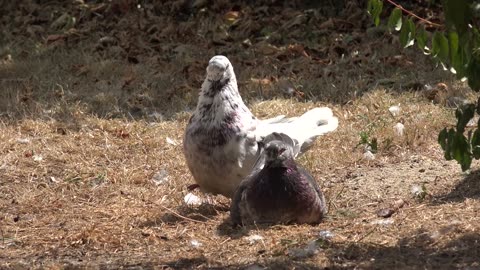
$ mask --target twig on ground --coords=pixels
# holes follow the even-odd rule
[[[190,221],[198,223],[207,223],[203,221],[202,221],[189,218],[181,215],[171,209],[167,208],[168,207],[162,206],[161,205],[159,206],[173,214],[174,215],[180,218]]]

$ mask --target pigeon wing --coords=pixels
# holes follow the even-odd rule
[[[307,181],[309,185],[315,192],[319,201],[321,207],[321,211],[323,215],[326,215],[328,209],[326,203],[324,195],[320,188],[318,184],[310,173],[300,166],[296,165],[299,172]]]

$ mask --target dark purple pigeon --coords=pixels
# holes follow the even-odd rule
[[[280,223],[284,224],[293,223],[319,223],[325,215],[327,209],[324,196],[314,178],[294,161],[293,154],[294,141],[284,134],[273,133],[265,138],[265,145],[258,164],[264,164],[263,168],[257,165],[253,173],[241,183],[236,191],[232,202],[230,215],[234,225],[243,225],[255,223],[267,223],[271,224]]]

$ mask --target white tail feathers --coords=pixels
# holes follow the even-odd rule
[[[333,131],[337,129],[338,125],[338,118],[334,116],[332,110],[326,107],[319,108],[315,108],[307,112],[301,116],[296,120],[292,122],[292,132],[286,134],[292,137],[299,142],[300,150],[297,154],[301,154],[311,147],[315,139],[319,136]]]
[[[338,118],[334,117],[331,109],[326,107],[318,107],[308,111],[301,116],[293,122],[298,128],[307,131],[311,129],[313,133],[312,135],[321,135],[330,132],[334,131],[338,126]]]
[[[283,133],[287,135],[297,142],[299,147],[296,147],[297,151],[295,152],[295,156],[304,152],[311,146],[316,138],[317,137],[326,133],[334,131],[338,126],[338,118],[334,116],[332,110],[326,107],[319,107],[308,111],[299,117],[293,118],[286,118],[274,119],[278,121],[273,121],[270,119],[260,122],[255,132],[258,137],[264,137],[274,132]]]

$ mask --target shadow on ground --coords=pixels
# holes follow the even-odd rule
[[[226,54],[234,65],[243,98],[248,101],[286,97],[303,101],[308,100],[345,104],[372,89],[383,88],[401,92],[422,89],[425,84],[434,84],[454,77],[435,67],[434,61],[417,50],[401,50],[400,44],[391,41],[397,36],[388,34],[384,28],[372,28],[371,18],[367,15],[364,1],[294,1],[288,4],[280,1],[213,3],[206,8],[188,8],[177,1],[141,1],[141,10],[134,5],[117,10],[119,4],[109,1],[101,8],[92,9],[95,5],[85,5],[80,8],[68,1],[57,5],[35,5],[28,1],[18,1],[4,9],[6,14],[18,11],[16,19],[5,19],[7,37],[4,42],[0,37],[0,116],[18,119],[42,116],[67,122],[78,110],[105,118],[152,119],[174,118],[176,114],[192,110],[195,106],[199,90],[203,80],[208,59],[216,54]],[[52,14],[68,14],[78,19],[75,34],[59,34],[50,26],[59,22]],[[242,17],[229,27],[221,17],[231,10],[241,10]],[[39,24],[34,30],[27,24],[15,23],[23,17]],[[143,25],[164,25],[161,27],[138,27],[139,18]],[[93,12],[97,16],[84,16]],[[129,35],[117,35],[122,31]],[[1,59],[7,54],[7,61]],[[204,36],[196,33],[209,33]]]
[[[480,269],[480,235],[476,233],[458,233],[454,230],[438,234],[424,229],[420,229],[402,238],[395,245],[390,246],[368,243],[357,243],[347,240],[340,242],[323,241],[317,251],[305,256],[297,257],[287,249],[277,254],[265,254],[273,251],[265,251],[256,255],[252,258],[236,258],[236,262],[218,258],[214,253],[186,252],[179,254],[178,259],[172,260],[165,259],[161,251],[133,256],[129,253],[111,253],[90,257],[86,260],[80,258],[76,259],[66,256],[55,257],[55,262],[50,261],[48,256],[40,260],[35,260],[35,264],[46,266],[52,263],[59,269],[247,269],[251,270],[264,269]],[[32,266],[27,259],[23,261],[11,262],[7,264],[14,269],[28,269]],[[238,261],[245,261],[245,263],[238,263]]]
[[[419,231],[410,237],[401,239],[398,244],[392,247],[386,247],[368,244],[347,244],[334,247],[326,251],[332,261],[338,260],[344,263],[349,263],[361,265],[371,269],[453,269],[457,268],[468,269],[465,267],[480,267],[480,235],[471,233],[460,235],[459,237],[451,239],[448,243],[443,246],[436,245],[436,240],[433,235],[425,231]]]
[[[439,204],[447,203],[452,202],[461,202],[468,198],[473,199],[480,199],[480,170],[476,170],[465,176],[451,191],[446,194],[442,194],[434,197],[434,203]]]
[[[368,269],[453,269],[457,268],[466,269],[480,269],[480,235],[471,233],[461,235],[456,238],[451,239],[448,243],[442,246],[436,245],[436,239],[428,232],[420,230],[410,237],[402,238],[396,246],[387,247],[378,245],[346,242],[341,244],[332,244],[321,250],[317,256],[322,257],[322,252],[326,257],[328,264],[328,269],[353,269],[358,267]],[[174,269],[185,269],[193,267],[203,269],[250,269],[285,269],[326,269],[315,262],[315,257],[295,259],[286,257],[288,259],[278,259],[256,264],[254,265],[262,268],[253,268],[252,264],[238,265],[231,265],[219,267],[207,267],[207,261],[203,260],[194,261],[188,260],[190,264],[186,265],[183,259],[177,261],[165,263]],[[209,262],[210,265],[215,265],[215,262]],[[323,259],[323,264],[327,262]]]

